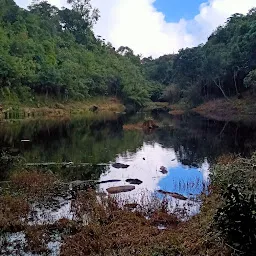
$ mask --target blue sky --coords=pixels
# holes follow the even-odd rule
[[[198,13],[199,15],[199,8],[202,3],[207,2],[204,0],[156,0],[155,4],[154,2],[154,7],[165,15],[165,20],[168,22],[177,22],[182,18],[189,20],[193,19]]]

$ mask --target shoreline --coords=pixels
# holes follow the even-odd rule
[[[37,103],[36,105],[30,106],[19,104],[14,105],[10,104],[3,104],[0,113],[0,119],[12,119],[12,117],[17,118],[23,119],[44,118],[59,118],[75,116],[80,115],[87,115],[99,113],[104,113],[108,114],[113,113],[121,113],[125,111],[125,106],[116,98],[108,98],[93,98],[88,100],[80,101],[74,101],[60,102],[56,101],[42,102]]]
[[[196,107],[191,110],[192,111],[201,115],[201,116],[219,121],[223,121],[246,122],[255,122],[256,110],[256,106],[255,102],[252,98],[248,97],[244,98],[245,99],[230,98],[230,102],[224,99],[218,99],[206,102]]]

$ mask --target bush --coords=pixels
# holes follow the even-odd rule
[[[246,88],[250,88],[250,89],[254,94],[256,91],[256,69],[254,70],[253,70],[246,76],[244,80],[244,84]]]
[[[248,195],[244,193],[244,190],[237,185],[229,185],[227,189],[223,195],[224,199],[224,205],[220,208],[219,208],[215,217],[216,224],[221,232],[225,237],[229,245],[239,251],[241,255],[256,255],[256,232],[255,234],[256,226],[256,208],[255,197],[254,192]]]
[[[229,158],[225,165],[224,163],[216,165],[213,171],[212,181],[215,188],[221,189],[222,203],[221,207],[219,207],[214,218],[216,225],[230,247],[234,249],[237,255],[256,255],[256,212],[255,189],[256,181],[255,177],[256,155],[255,152],[250,159],[236,157],[238,158]]]

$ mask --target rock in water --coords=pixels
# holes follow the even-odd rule
[[[126,183],[127,182],[133,185],[139,185],[143,183],[141,180],[137,179],[126,179]]]
[[[95,184],[102,184],[115,182],[119,182],[122,180],[114,179],[112,180],[110,180],[100,181]]]
[[[168,172],[166,167],[162,166],[160,168],[160,172],[164,174],[167,174]]]
[[[129,167],[130,166],[125,164],[119,163],[115,163],[111,165],[113,166],[113,167],[118,169],[122,169],[120,168],[125,169]]]
[[[116,194],[124,192],[128,192],[134,190],[135,188],[135,186],[129,185],[125,186],[112,187],[108,188],[107,191],[110,194]]]
[[[174,198],[181,200],[187,200],[188,198],[180,194],[174,192],[170,192],[162,190],[158,190],[157,192],[158,192],[165,195],[169,195],[173,197]]]

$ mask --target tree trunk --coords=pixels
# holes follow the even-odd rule
[[[227,96],[221,85],[221,83],[219,79],[218,78],[218,82],[215,81],[217,80],[213,80],[213,81],[218,88],[219,88],[226,100],[230,101],[230,100]]]
[[[239,94],[239,92],[237,86],[237,76],[238,72],[236,71],[234,71],[233,74],[234,85],[235,87],[237,97]]]

